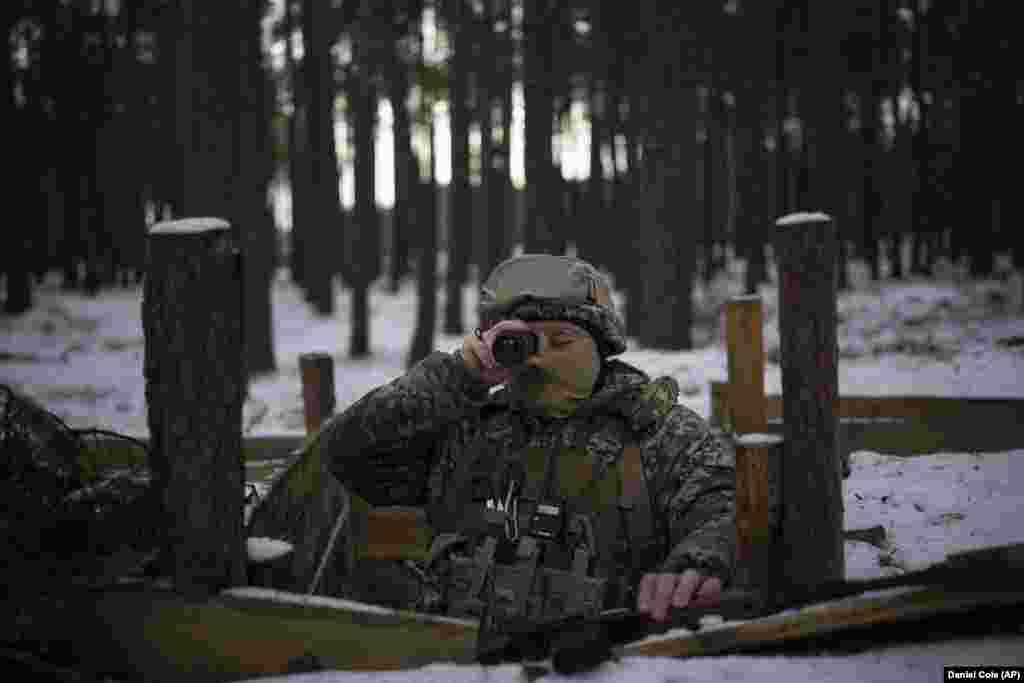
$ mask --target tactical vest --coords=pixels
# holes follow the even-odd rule
[[[595,613],[605,608],[632,605],[636,585],[643,572],[653,570],[668,552],[667,533],[657,523],[642,464],[641,451],[634,438],[626,438],[613,462],[599,459],[582,444],[567,448],[488,448],[487,439],[478,440],[472,456],[457,466],[440,515],[435,510],[433,526],[446,530],[434,540],[431,561],[445,554],[443,602],[451,615],[481,618],[486,610],[491,619],[544,618],[574,613]],[[457,550],[445,553],[446,545]]]

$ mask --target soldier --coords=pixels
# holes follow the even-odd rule
[[[323,434],[332,473],[351,490],[374,505],[425,505],[436,536],[429,571],[444,584],[442,606],[448,613],[480,616],[488,594],[503,616],[538,616],[630,605],[663,621],[670,606],[714,605],[732,573],[735,547],[734,456],[698,415],[677,403],[678,384],[668,376],[652,381],[644,372],[612,357],[626,350],[625,330],[611,299],[608,281],[591,264],[569,257],[527,253],[500,263],[482,286],[478,309],[480,325],[454,353],[434,352],[391,383],[373,390],[325,425]]]

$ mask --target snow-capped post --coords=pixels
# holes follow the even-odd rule
[[[766,428],[764,373],[765,366],[762,321],[762,303],[759,296],[732,297],[726,304],[726,329],[728,372],[728,410],[733,431],[738,434],[764,432]]]
[[[736,458],[736,483],[737,571],[736,584],[744,586],[770,584],[778,579],[779,563],[778,547],[780,494],[779,489],[784,443],[783,437],[771,434],[753,433],[734,436]]]
[[[243,533],[244,463],[242,453],[242,410],[246,389],[243,360],[242,281],[241,256],[228,222],[218,218],[190,218],[157,223],[149,230],[142,316],[145,341],[144,371],[154,488],[162,500],[165,516],[164,569],[169,571],[178,590],[199,597],[245,581],[246,561]]]
[[[808,588],[844,576],[842,473],[838,446],[837,279],[838,232],[832,217],[822,213],[792,213],[775,222],[774,251],[778,263],[780,356],[785,447],[781,480],[782,509],[780,559],[787,580]]]
[[[306,431],[308,435],[315,433],[334,412],[335,406],[334,366],[332,357],[325,353],[306,353],[300,355],[299,359]]]

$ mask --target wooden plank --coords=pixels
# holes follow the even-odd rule
[[[1024,398],[972,398],[913,396],[838,396],[838,412],[840,418],[855,419],[902,419],[959,418],[980,419],[988,423],[992,421],[1024,422]],[[729,387],[727,382],[711,381],[712,422],[717,425],[724,425],[728,419],[729,403]],[[765,411],[768,420],[782,419],[782,401],[779,395],[767,395]]]
[[[35,642],[62,643],[83,669],[100,671],[118,678],[153,680],[226,681],[288,672],[300,659],[314,657],[326,668],[348,670],[391,670],[413,668],[437,661],[470,662],[475,650],[476,624],[454,620],[431,620],[428,616],[378,608],[333,607],[325,600],[304,604],[283,604],[255,598],[218,596],[205,600],[188,600],[172,593],[149,588],[125,587],[105,591],[65,595],[56,600],[44,596],[21,605],[21,613],[26,615],[25,635]]]
[[[243,438],[243,452],[246,462],[254,462],[272,460],[287,459],[303,446],[307,439],[303,434],[287,434],[285,435],[269,435]],[[89,437],[87,443],[95,452],[98,464],[105,466],[126,466],[146,464],[145,453],[138,445],[125,440],[104,436]],[[148,446],[149,439],[135,437]]]
[[[732,389],[732,399],[729,405],[731,420],[735,432],[741,434],[764,432],[766,421],[764,407],[764,373],[765,363],[763,347],[762,304],[760,296],[736,297],[726,303],[726,329],[729,382]]]
[[[626,646],[622,651],[623,656],[691,657],[755,651],[836,634],[893,625],[898,630],[900,624],[917,624],[909,629],[923,631],[921,623],[942,617],[959,620],[972,613],[987,610],[1003,614],[1007,609],[1017,611],[1024,602],[1024,591],[953,591],[934,588],[922,588],[894,594],[890,592],[870,594],[809,607],[800,610],[743,622],[712,627],[695,633],[682,633],[675,637],[657,637]]]
[[[775,578],[778,557],[774,552],[779,528],[779,481],[785,444],[781,435],[748,434],[734,438],[736,454],[736,555],[737,571],[736,584],[741,585],[770,584]]]
[[[333,357],[326,353],[306,353],[299,356],[300,374],[302,382],[302,390],[305,422],[307,434],[313,434],[318,431],[323,423],[333,415],[336,404]]]

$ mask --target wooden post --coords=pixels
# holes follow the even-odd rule
[[[776,580],[779,569],[777,546],[779,527],[780,498],[779,489],[784,439],[780,436],[769,434],[747,434],[734,437],[736,468],[737,584],[746,586],[770,584]]]
[[[762,321],[762,303],[759,296],[733,297],[726,305],[726,327],[729,389],[728,403],[733,432],[740,434],[764,432],[766,428],[764,373],[765,366]]]
[[[242,409],[246,388],[243,366],[241,298],[241,259],[228,222],[214,218],[197,218],[157,223],[149,232],[142,314],[145,344],[144,374],[151,448],[153,483],[166,512],[164,555],[176,586],[188,594],[207,594],[245,581],[245,552],[243,540],[243,500]]]
[[[778,263],[780,348],[783,398],[783,415],[786,453],[782,470],[782,510],[781,549],[786,579],[809,588],[833,579],[843,579],[845,571],[841,469],[838,447],[836,293],[837,279],[837,229],[831,218],[823,213],[797,213],[780,218],[776,223],[774,252]]]
[[[307,434],[314,434],[333,413],[335,408],[335,392],[333,358],[329,355],[324,353],[309,353],[300,355],[299,362],[302,385],[305,423]]]
[[[711,404],[709,420],[711,426],[721,430],[726,433],[732,432],[732,421],[729,413],[728,394],[728,382],[714,381],[709,382],[710,390],[710,400]]]

